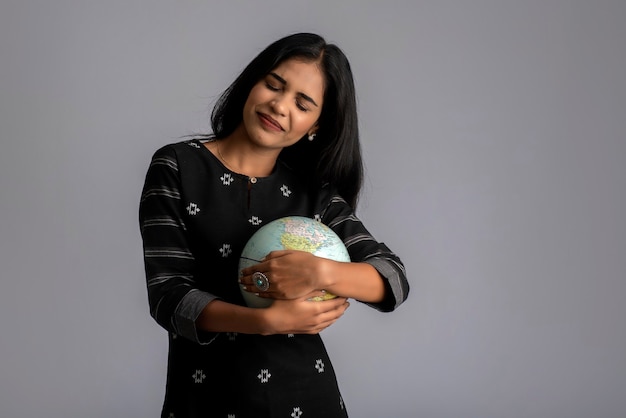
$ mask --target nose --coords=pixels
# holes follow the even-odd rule
[[[285,100],[284,96],[277,96],[279,97],[275,97],[270,103],[270,106],[273,111],[274,112],[278,115],[283,116],[285,115],[285,105],[284,100]]]

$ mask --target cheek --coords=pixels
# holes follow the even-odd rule
[[[258,85],[255,85],[250,92],[246,101],[244,105],[244,110],[246,110],[250,109],[263,100],[262,93],[262,92]]]
[[[296,126],[298,131],[305,133],[312,128],[315,123],[319,117],[319,115],[305,114],[307,115],[300,115],[295,122],[295,126]]]

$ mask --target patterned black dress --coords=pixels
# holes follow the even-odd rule
[[[382,311],[391,311],[406,299],[408,288],[404,269],[399,259],[383,244],[375,241],[352,212],[348,204],[328,187],[313,189],[280,162],[269,177],[252,178],[229,171],[198,139],[164,146],[154,154],[147,174],[140,205],[140,224],[144,245],[144,257],[151,316],[169,332],[169,352],[166,394],[161,417],[169,418],[208,417],[238,418],[258,417],[347,417],[347,412],[339,391],[332,365],[319,335],[280,335],[266,336],[231,333],[212,333],[196,329],[195,321],[205,305],[216,298],[245,306],[237,281],[238,258],[249,237],[263,225],[281,217],[298,215],[317,219],[331,227],[344,240],[353,261],[367,262],[374,266],[385,280],[386,297],[383,302],[372,306]]]

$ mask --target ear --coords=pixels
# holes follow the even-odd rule
[[[311,127],[307,133],[307,135],[312,135],[316,134],[317,130],[318,130],[319,126],[318,122],[316,121],[314,125]]]
[[[308,131],[307,135],[308,141],[313,141],[316,135],[316,133],[318,128],[317,121],[314,126]]]

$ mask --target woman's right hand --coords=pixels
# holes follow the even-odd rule
[[[335,322],[343,315],[350,304],[346,298],[340,297],[324,301],[318,302],[307,300],[312,297],[319,296],[319,292],[315,292],[303,298],[290,300],[275,300],[270,307],[264,309],[264,316],[267,329],[262,332],[263,335],[280,334],[317,334]]]

